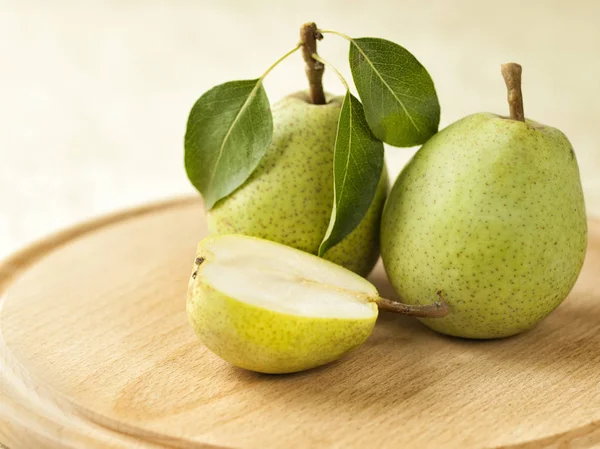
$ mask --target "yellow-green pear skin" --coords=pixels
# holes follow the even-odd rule
[[[243,234],[272,240],[316,255],[328,227],[333,205],[333,158],[338,119],[343,97],[331,98],[326,105],[310,104],[307,93],[298,93],[283,99],[272,108],[274,129],[272,142],[260,164],[245,183],[232,194],[218,202],[207,214],[209,232],[214,235],[225,234]],[[381,214],[389,186],[385,166],[376,195],[363,220],[344,240],[325,253],[324,257],[363,276],[369,273],[379,257],[379,233]]]
[[[364,343],[371,333],[376,320],[349,320],[305,317],[283,314],[240,302],[213,289],[200,279],[188,298],[187,304],[188,316],[201,341],[213,352],[223,359],[238,367],[257,372],[272,374],[291,373],[306,370],[326,364],[338,359],[346,353]]]
[[[412,304],[431,303],[441,295],[451,308],[449,316],[439,319],[422,319],[426,325],[444,334],[479,339],[506,337],[529,329],[553,311],[565,298],[574,285],[582,266],[586,250],[587,232],[586,216],[579,171],[573,148],[562,131],[529,120],[522,122],[487,113],[478,113],[455,122],[431,138],[415,155],[398,177],[386,203],[382,220],[381,237],[383,262],[391,282],[403,301]]]
[[[336,317],[302,316],[290,309],[290,313],[274,310],[233,297],[218,289],[204,272],[215,258],[211,247],[217,239],[243,237],[227,235],[207,238],[199,244],[193,273],[189,282],[187,297],[187,313],[190,324],[206,347],[221,358],[238,367],[262,373],[273,374],[292,373],[317,367],[332,362],[365,342],[373,330],[378,314],[376,302],[364,302],[366,312],[360,317]],[[274,296],[281,295],[282,308],[286,307],[284,298],[287,288],[275,282],[279,279],[287,279],[285,264],[306,257],[312,258],[318,270],[326,263],[325,269],[340,270],[363,281],[367,287],[367,296],[377,297],[377,290],[364,279],[340,266],[301,251],[285,247],[299,254],[281,253],[280,257],[273,257],[267,254],[257,254],[257,258],[265,257],[273,267],[265,269],[265,277],[249,275],[257,284],[259,289],[264,289]],[[260,260],[254,265],[252,258],[242,254],[234,256],[229,263],[248,264],[252,266],[260,265],[256,272],[262,271]],[[307,290],[320,288],[312,280],[298,280],[308,285]],[[253,289],[242,280],[242,289]],[[284,246],[269,241],[268,245]],[[283,274],[278,271],[281,265]],[[230,280],[225,286],[232,285]]]

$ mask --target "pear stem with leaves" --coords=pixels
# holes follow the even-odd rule
[[[310,96],[312,103],[316,105],[320,105],[326,103],[322,82],[325,66],[313,58],[313,54],[317,54],[317,40],[321,40],[323,37],[319,31],[315,23],[311,22],[303,25],[300,31],[300,36],[303,49],[303,55],[306,65],[306,74],[309,82]]]
[[[525,122],[525,120],[521,82],[522,66],[516,63],[501,64],[501,70],[507,89],[507,95],[510,112],[510,119],[518,121]]]

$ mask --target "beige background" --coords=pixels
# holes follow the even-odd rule
[[[184,174],[182,142],[188,110],[201,93],[224,80],[258,77],[270,63],[296,43],[298,26],[313,19],[319,26],[338,30],[354,36],[377,36],[394,40],[412,51],[429,70],[435,82],[442,107],[442,127],[469,113],[480,111],[506,112],[504,85],[499,72],[499,64],[513,59],[523,65],[526,116],[563,129],[574,145],[580,163],[589,214],[600,214],[600,1],[561,1],[401,0],[391,1],[220,1],[42,1],[0,0],[0,258],[29,242],[55,230],[93,216],[153,200],[193,192]],[[277,68],[266,81],[271,102],[306,85],[299,53]],[[335,36],[326,36],[319,51],[348,75],[347,44]],[[391,176],[395,176],[415,149],[386,149]],[[340,82],[329,72],[325,80],[328,91],[342,93]]]

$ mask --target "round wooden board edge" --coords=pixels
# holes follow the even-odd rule
[[[7,366],[10,355],[2,340],[0,331],[0,382],[3,388],[3,406],[0,410],[0,449],[40,448],[72,447],[62,440],[60,436],[66,434],[65,430],[71,430],[75,436],[74,440],[90,448],[94,447],[103,448],[111,447],[118,448],[138,447],[151,449],[166,448],[186,448],[191,446],[175,441],[163,441],[159,435],[148,435],[143,440],[139,439],[140,435],[131,435],[121,432],[110,426],[103,426],[80,420],[66,414],[60,405],[60,396],[54,396],[43,386],[30,379],[36,386],[34,397],[29,397],[23,393],[18,376]],[[196,196],[185,196],[151,203],[95,217],[47,236],[19,250],[0,262],[0,307],[5,292],[13,282],[32,265],[54,250],[76,239],[108,226],[153,213],[194,205],[202,206],[202,199]],[[197,442],[193,447],[211,449],[220,447]],[[39,432],[33,430],[41,421],[52,430],[45,429]],[[102,441],[94,441],[91,436],[98,436]],[[19,373],[27,378],[29,373]]]
[[[84,221],[45,237],[28,245],[0,261],[0,297],[10,283],[32,264],[48,253],[69,242],[86,234],[107,226],[148,214],[194,204],[202,205],[202,200],[198,197],[186,196],[154,202],[136,207],[121,210]]]
[[[185,196],[154,202],[93,218],[41,239],[10,255],[0,262],[0,304],[6,289],[23,271],[50,252],[73,240],[107,226],[156,212],[160,212],[196,204],[201,207],[202,199],[196,196]],[[589,424],[541,439],[502,447],[508,449],[528,449],[570,446],[576,442],[580,448],[595,447],[600,443],[600,422],[590,422]],[[30,402],[28,407],[22,407],[25,419],[50,421],[55,427],[56,435],[60,435],[69,425],[69,421],[72,417],[64,416],[65,421],[56,416],[54,420],[42,416],[43,408],[47,412],[48,399],[44,397],[45,407],[36,408]],[[132,435],[118,433],[117,429],[102,426],[101,431],[108,440],[96,447],[108,447],[123,448],[130,447]],[[135,447],[144,448],[186,448],[191,446],[175,441],[161,441],[160,437],[156,439],[149,435],[150,439],[134,441]],[[25,424],[17,420],[10,422],[9,417],[0,412],[0,438],[4,438],[2,430],[8,430],[13,436],[20,431],[25,432],[33,430]],[[27,436],[37,443],[39,448],[53,447],[57,440],[52,441],[40,434],[38,440],[32,435]],[[11,384],[6,374],[4,357],[0,357],[0,379],[5,387]],[[192,447],[196,448],[227,449],[219,446],[198,442]],[[596,226],[600,226],[600,217],[588,216],[588,231],[592,222]],[[18,449],[25,446],[5,446],[9,441],[0,441],[0,449]],[[13,395],[13,405],[17,405],[19,399],[27,399],[17,394]],[[54,412],[59,411],[58,405],[54,404]],[[110,446],[104,445],[110,441]],[[94,442],[87,440],[88,444]]]

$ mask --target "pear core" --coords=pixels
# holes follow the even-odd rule
[[[282,313],[310,317],[335,318],[360,318],[373,315],[373,304],[377,294],[372,285],[352,273],[333,264],[324,265],[298,251],[285,251],[280,246],[268,245],[257,239],[245,239],[241,245],[238,236],[227,235],[207,243],[200,252],[208,261],[200,275],[217,290],[244,303]]]

